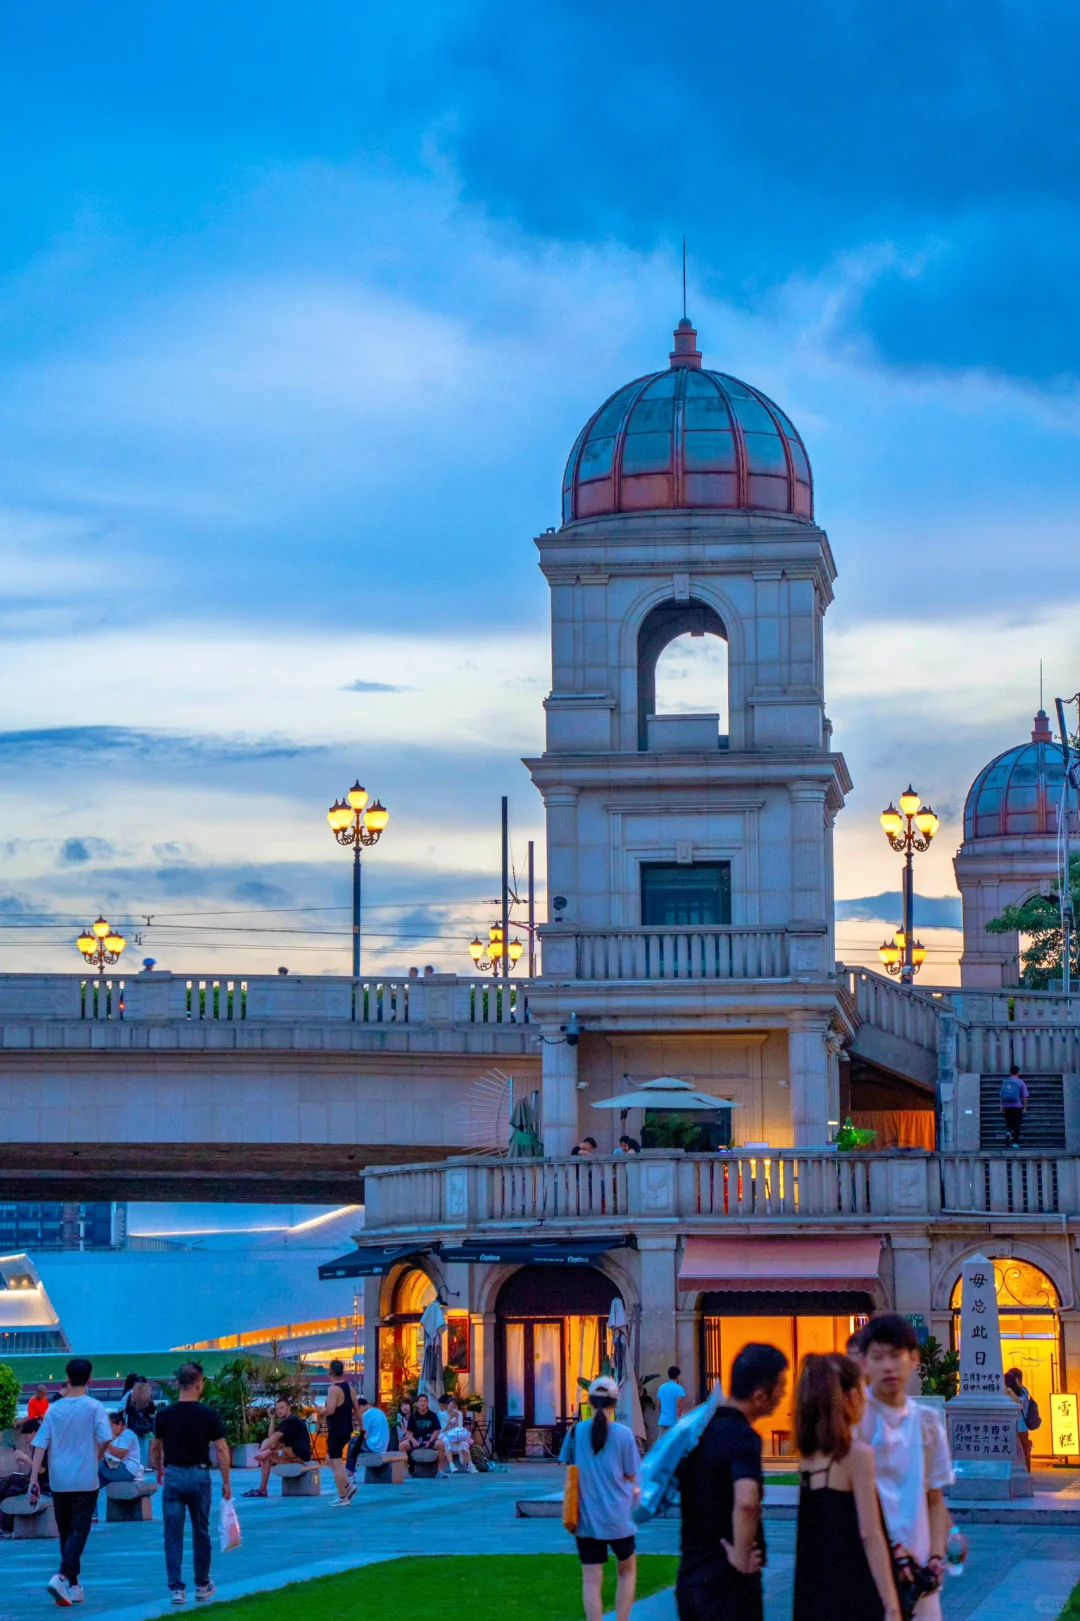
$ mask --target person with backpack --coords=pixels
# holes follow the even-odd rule
[[[1022,1383],[1022,1371],[1018,1368],[1011,1368],[1004,1376],[1005,1391],[1017,1404],[1020,1409],[1017,1422],[1018,1439],[1028,1473],[1032,1470],[1032,1450],[1031,1432],[1041,1427],[1042,1419],[1037,1403]]]
[[[334,1359],[329,1364],[331,1379],[324,1408],[320,1416],[325,1420],[327,1443],[327,1460],[330,1464],[338,1494],[336,1501],[330,1506],[345,1506],[350,1503],[356,1491],[356,1484],[348,1475],[345,1458],[357,1418],[356,1404],[352,1387],[344,1378],[344,1366],[342,1360]]]
[[[636,1540],[632,1512],[637,1488],[640,1460],[633,1430],[609,1417],[618,1402],[619,1388],[615,1380],[604,1374],[591,1382],[587,1394],[594,1416],[574,1424],[566,1434],[559,1461],[576,1469],[577,1515],[573,1528],[582,1569],[582,1592],[586,1621],[603,1621],[602,1582],[609,1546],[615,1555],[617,1570],[615,1621],[629,1621],[636,1590]],[[564,1503],[564,1525],[570,1527]]]
[[[156,1407],[149,1382],[140,1376],[133,1384],[125,1397],[123,1410],[127,1427],[138,1440],[141,1462],[144,1468],[147,1464],[150,1444],[153,1436]]]
[[[1009,1076],[1000,1084],[999,1103],[1005,1128],[1005,1147],[1018,1148],[1025,1113],[1028,1106],[1029,1096],[1028,1088],[1021,1077],[1018,1065],[1012,1064]]]
[[[788,1358],[774,1345],[750,1343],[741,1350],[732,1363],[729,1399],[718,1403],[697,1444],[688,1452],[678,1471],[681,1500],[681,1556],[675,1592],[679,1621],[764,1621],[762,1570],[766,1558],[762,1521],[763,1476],[761,1439],[753,1425],[776,1411],[786,1392]]]

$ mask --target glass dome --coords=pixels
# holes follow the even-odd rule
[[[1030,742],[1007,750],[988,764],[977,776],[967,796],[964,815],[964,840],[1022,835],[1056,836],[1064,775],[1062,753],[1052,737],[1046,713],[1041,709],[1036,716]],[[1069,825],[1075,826],[1075,807]]]
[[[563,523],[616,513],[680,509],[743,510],[783,514],[809,522],[813,516],[812,476],[804,445],[788,417],[762,393],[726,374],[702,369],[696,331],[684,317],[676,331],[668,370],[641,377],[614,393],[590,419],[576,441],[567,464],[563,489]]]

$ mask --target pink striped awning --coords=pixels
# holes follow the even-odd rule
[[[873,1291],[877,1284],[881,1244],[880,1236],[784,1236],[771,1237],[689,1237],[685,1243],[678,1279],[680,1289],[711,1291]]]

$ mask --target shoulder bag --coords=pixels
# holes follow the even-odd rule
[[[577,1423],[571,1428],[569,1460],[567,1465],[562,1507],[562,1522],[565,1529],[572,1534],[576,1534],[580,1516],[580,1487],[578,1466],[575,1461],[576,1453],[576,1437]]]

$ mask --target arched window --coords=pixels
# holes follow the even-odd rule
[[[728,702],[727,697],[727,632],[719,616],[712,607],[693,600],[681,603],[672,601],[659,604],[644,619],[638,635],[638,715],[639,749],[649,748],[649,717],[664,714],[719,713],[719,731],[726,746]]]

